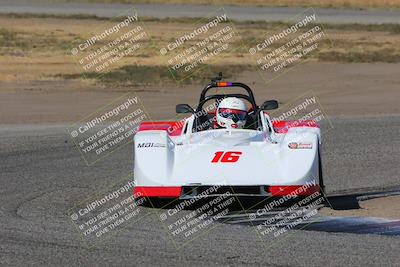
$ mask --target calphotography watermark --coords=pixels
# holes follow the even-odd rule
[[[140,123],[149,117],[146,113],[144,107],[141,103],[139,97],[133,93],[127,93],[101,109],[69,127],[68,132],[75,145],[80,152],[87,165],[92,164],[117,149],[124,145],[132,142],[134,134],[139,130]]]
[[[297,127],[300,131],[303,128],[309,130],[312,128],[318,128],[321,132],[325,132],[333,128],[333,126],[328,116],[321,105],[317,95],[312,89],[293,100],[280,106],[279,108],[268,113],[270,118],[277,133],[286,133],[293,128],[293,132]]]
[[[238,201],[229,186],[217,185],[212,186],[201,186],[185,187],[183,194],[183,200],[170,203],[166,208],[159,213],[159,220],[164,226],[174,245],[179,248],[193,241],[197,238],[207,233],[217,226],[216,222],[223,219],[230,212],[232,208],[238,205]]]
[[[139,20],[138,14],[134,8],[130,9],[121,16],[114,19],[95,30],[95,32],[82,42],[76,45],[76,47],[72,48],[71,53],[76,60],[80,68],[84,74],[89,73],[102,74],[114,68],[121,66],[123,59],[134,56],[142,49],[144,49],[145,44],[149,37],[143,25]]]
[[[191,25],[188,29],[181,33],[172,41],[160,48],[160,54],[166,61],[169,69],[174,78],[178,81],[186,79],[194,74],[198,70],[205,67],[209,64],[215,63],[218,57],[220,57],[236,48],[234,43],[238,41],[239,37],[233,23],[231,23],[225,10],[221,8],[206,17],[194,25]]]
[[[261,76],[266,82],[270,82],[298,64],[311,57],[311,55],[317,52],[320,47],[322,42],[326,40],[327,36],[322,26],[319,22],[316,12],[311,7],[300,14],[287,25],[283,26],[271,33],[267,32],[262,41],[257,43],[253,43],[249,49],[249,53],[254,59],[258,70]]]
[[[133,189],[135,185],[132,173],[110,187],[96,194],[79,203],[68,211],[69,216],[79,232],[84,242],[90,247],[94,246],[102,240],[115,234],[117,230],[121,229],[130,222],[136,221],[146,215],[141,206],[145,203],[146,199],[139,194],[133,195]]]
[[[322,141],[322,137],[321,133],[325,133],[333,128],[332,123],[321,105],[315,92],[309,91],[291,101],[282,105],[276,110],[265,112],[265,121],[269,119],[272,124],[273,131],[268,136],[270,142],[277,144],[273,146],[264,146],[258,150],[262,159],[271,168],[280,168],[296,159],[308,160],[308,164],[312,164],[314,159],[315,151],[320,154],[319,147]]]
[[[305,183],[294,190],[286,190],[288,191],[286,195],[279,196],[279,198],[271,198],[260,208],[249,214],[249,221],[253,224],[260,235],[264,238],[269,239],[268,242],[271,242],[270,238],[276,238],[286,233],[292,229],[298,229],[306,226],[306,225],[318,220],[318,209],[322,207],[326,201],[322,191],[315,181],[310,180]]]

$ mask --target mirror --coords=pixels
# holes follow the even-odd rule
[[[192,107],[191,107],[187,104],[180,104],[176,105],[176,113],[180,114],[189,113],[194,113],[194,111]]]
[[[260,108],[263,110],[268,110],[277,109],[278,107],[278,101],[274,100],[270,100],[266,101],[262,104]]]

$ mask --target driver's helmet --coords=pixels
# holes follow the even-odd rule
[[[246,105],[243,100],[235,97],[227,97],[220,102],[218,106],[217,111],[216,118],[218,126],[225,128],[242,128],[245,126],[247,114],[247,109]]]

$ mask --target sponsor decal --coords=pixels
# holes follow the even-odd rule
[[[139,143],[137,147],[140,148],[158,147],[164,147],[167,145],[159,143],[154,143],[148,142],[150,143]]]
[[[288,147],[291,149],[312,149],[312,143],[310,142],[303,142],[299,143],[295,142],[292,142],[288,144]]]
[[[298,145],[297,143],[293,142],[292,142],[288,144],[288,147],[291,149],[297,149]]]

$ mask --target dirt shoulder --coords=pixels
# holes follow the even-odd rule
[[[360,216],[379,217],[391,219],[400,219],[400,205],[397,204],[400,203],[400,196],[389,196],[387,197],[377,198],[359,202],[360,209],[343,210],[335,210],[328,208],[324,208],[318,211],[320,214],[328,216],[337,216],[352,217],[356,216],[356,217]]]
[[[254,91],[258,103],[268,99],[278,99],[281,105],[287,103],[312,90],[326,113],[330,116],[377,115],[400,114],[400,108],[397,102],[400,97],[400,78],[398,74],[399,64],[378,63],[374,64],[356,63],[352,64],[332,63],[306,63],[290,71],[286,75],[267,84],[262,80],[257,72],[245,71],[238,76],[237,80],[248,84]],[[0,124],[38,123],[73,122],[101,107],[127,92],[133,91],[137,93],[152,119],[175,119],[174,106],[179,103],[188,103],[195,106],[203,84],[193,84],[184,86],[174,85],[139,86],[131,87],[116,87],[110,88],[104,85],[88,82],[65,80],[42,81],[16,81],[0,82]]]

